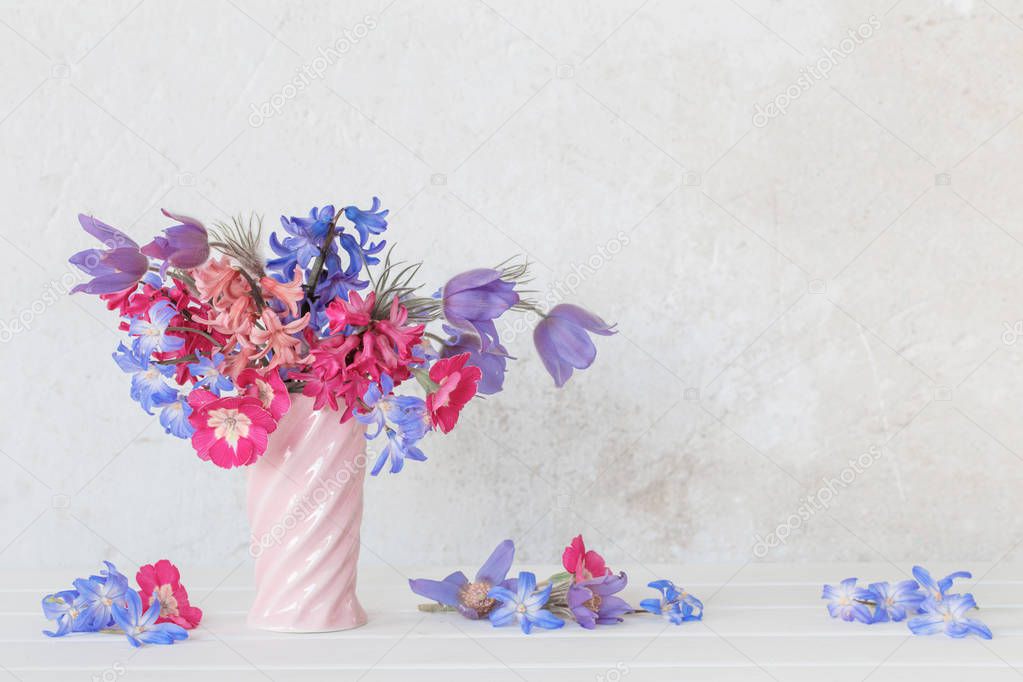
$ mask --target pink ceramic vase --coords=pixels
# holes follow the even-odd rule
[[[311,398],[293,394],[291,409],[283,416],[263,456],[249,468],[248,511],[252,534],[250,550],[255,558],[256,596],[248,617],[250,627],[287,632],[317,632],[349,629],[365,624],[367,617],[356,596],[356,580],[363,501],[363,484],[365,465],[365,426],[352,419],[340,425],[338,413],[330,410],[313,411]]]

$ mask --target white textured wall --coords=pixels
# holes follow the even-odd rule
[[[368,482],[364,539],[369,555],[391,563],[476,562],[502,537],[515,537],[525,558],[549,561],[580,530],[615,563],[672,560],[887,560],[1020,557],[1023,422],[1018,418],[1023,377],[1023,1],[649,1],[280,2],[0,2],[0,169],[2,288],[0,512],[0,565],[90,565],[106,555],[130,564],[168,556],[183,564],[236,564],[245,560],[244,475],[206,465],[138,409],[111,358],[116,320],[94,298],[60,296],[68,254],[91,243],[74,218],[89,211],[143,241],[163,225],[161,206],[213,220],[252,209],[275,221],[325,202],[365,204],[375,193],[392,209],[389,237],[405,257],[423,258],[430,287],[459,270],[525,251],[535,263],[538,289],[570,288],[571,298],[619,323],[620,335],[599,341],[598,363],[556,392],[522,333],[508,343],[517,356],[505,393],[466,412],[455,434],[428,440],[429,461]],[[753,113],[794,85],[785,114],[753,122]],[[803,71],[839,49],[827,80]],[[780,528],[787,542],[768,551],[753,541]],[[315,75],[299,93],[284,87],[302,68]],[[253,113],[272,98],[283,106],[268,116]],[[870,38],[842,42],[859,27]]]

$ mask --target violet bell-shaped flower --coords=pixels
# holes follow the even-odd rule
[[[592,364],[596,356],[596,348],[588,334],[592,333],[607,336],[615,334],[614,325],[610,325],[599,317],[574,304],[559,304],[550,310],[534,329],[534,344],[545,367],[553,378],[557,387],[562,387],[572,375],[574,369],[586,369]]]
[[[520,301],[514,282],[503,279],[501,271],[485,268],[478,268],[457,275],[449,280],[441,292],[443,313],[446,320],[459,329],[468,330],[474,329],[481,339],[481,351],[487,352],[493,344],[498,344],[499,340],[494,320]]]
[[[180,223],[164,229],[165,236],[158,236],[140,249],[142,253],[155,259],[164,261],[164,270],[168,265],[182,269],[189,269],[197,267],[205,263],[210,254],[209,235],[204,225],[194,218],[169,212],[165,209],[161,209],[164,215]]]
[[[71,293],[83,292],[97,295],[119,292],[136,285],[146,273],[149,267],[149,260],[140,250],[138,244],[122,232],[90,216],[79,214],[78,218],[82,227],[86,232],[102,242],[105,249],[93,248],[80,251],[70,257],[68,261],[93,279],[77,285],[72,289]]]
[[[487,595],[492,587],[503,585],[514,556],[514,543],[510,540],[505,540],[498,545],[479,570],[471,583],[461,571],[456,571],[442,580],[410,579],[409,584],[413,592],[444,605],[455,608],[466,618],[477,619],[486,617],[497,605],[497,600]]]

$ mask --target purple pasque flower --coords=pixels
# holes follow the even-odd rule
[[[85,629],[96,630],[109,627],[113,622],[112,610],[115,605],[123,606],[129,594],[137,595],[133,589],[129,587],[128,580],[111,562],[105,561],[106,569],[101,571],[99,575],[76,579],[73,584],[80,597],[81,623]]]
[[[682,588],[677,587],[671,580],[662,579],[650,582],[647,586],[657,590],[661,593],[661,597],[642,600],[639,605],[644,610],[664,617],[674,624],[679,625],[684,622],[701,620],[703,615],[703,602]]]
[[[559,304],[550,310],[534,329],[534,344],[545,367],[553,378],[557,387],[562,387],[572,375],[574,369],[584,369],[590,367],[596,356],[596,349],[587,332],[606,336],[615,334],[614,325],[607,324],[604,320],[580,307],[572,304]]]
[[[925,599],[925,595],[920,591],[918,583],[913,580],[905,580],[892,585],[887,582],[872,583],[869,588],[875,605],[873,617],[873,622],[898,622],[904,620],[908,613],[916,613],[921,602]]]
[[[149,267],[149,260],[140,250],[138,244],[122,232],[90,216],[79,214],[78,218],[83,230],[104,243],[104,249],[93,248],[77,252],[69,258],[69,262],[85,273],[93,277],[90,281],[76,285],[70,293],[83,292],[94,294],[105,294],[119,292],[137,284],[146,273]]]
[[[473,620],[488,616],[497,605],[498,600],[488,595],[493,587],[506,584],[505,579],[514,557],[514,542],[509,539],[501,542],[494,550],[478,571],[473,581],[469,581],[461,571],[456,571],[442,580],[416,579],[409,580],[410,587],[414,593],[458,610],[465,617]]]
[[[139,594],[133,589],[128,589],[123,600],[113,604],[112,615],[114,623],[122,630],[133,647],[140,647],[143,643],[160,644],[170,644],[188,637],[187,631],[179,625],[171,622],[155,623],[161,612],[161,600],[153,599],[149,609],[144,611]]]
[[[542,608],[547,603],[554,585],[550,583],[542,590],[536,592],[536,578],[534,573],[522,571],[511,583],[508,587],[497,585],[491,588],[487,595],[488,599],[500,601],[502,605],[490,611],[489,618],[493,627],[499,627],[517,620],[523,632],[529,635],[533,627],[547,629],[559,629],[566,623],[550,611]]]
[[[466,364],[478,367],[482,373],[482,377],[477,386],[477,393],[484,395],[492,395],[502,390],[507,361],[512,358],[507,353],[506,349],[499,343],[493,343],[487,351],[483,351],[480,337],[470,332],[457,329],[448,325],[443,325],[443,329],[450,337],[444,344],[440,351],[440,357],[445,358],[467,353],[469,357]]]
[[[502,279],[502,273],[496,269],[479,268],[456,275],[447,282],[441,292],[443,316],[454,326],[464,330],[474,329],[481,339],[481,350],[488,351],[493,344],[498,344],[499,340],[494,320],[520,301],[519,295],[514,289],[516,283]]]
[[[613,595],[621,591],[627,585],[627,575],[623,571],[617,575],[610,574],[572,584],[567,592],[567,604],[579,625],[587,629],[594,629],[597,624],[612,624],[623,622],[621,616],[633,610],[624,600]]]
[[[982,621],[965,616],[968,612],[977,607],[974,598],[971,594],[946,594],[940,601],[929,597],[920,604],[921,614],[908,620],[908,628],[916,635],[929,635],[941,633],[954,638],[963,638],[972,634],[985,639],[992,639],[992,632]]]
[[[935,580],[927,570],[920,566],[914,566],[912,572],[922,590],[932,599],[936,601],[941,601],[946,595],[948,591],[953,585],[954,580],[960,578],[972,578],[972,573],[965,571],[956,571],[939,580]]]
[[[827,609],[832,618],[840,618],[847,622],[857,621],[868,624],[873,621],[873,617],[866,603],[873,600],[873,594],[870,590],[856,586],[857,578],[847,578],[841,582],[839,586],[824,585],[821,599],[828,599]]]
[[[155,259],[164,261],[163,270],[169,265],[183,269],[195,268],[205,263],[210,254],[209,235],[204,225],[196,219],[183,215],[170,213],[165,209],[161,209],[164,215],[179,223],[163,230],[165,236],[158,236],[140,249],[142,253]]]

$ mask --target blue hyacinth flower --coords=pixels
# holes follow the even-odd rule
[[[355,206],[349,206],[344,209],[344,213],[347,219],[352,221],[360,237],[359,242],[361,246],[365,246],[371,235],[381,234],[387,227],[386,217],[390,211],[386,210],[379,211],[380,201],[378,197],[373,197],[371,209],[362,210]]]

